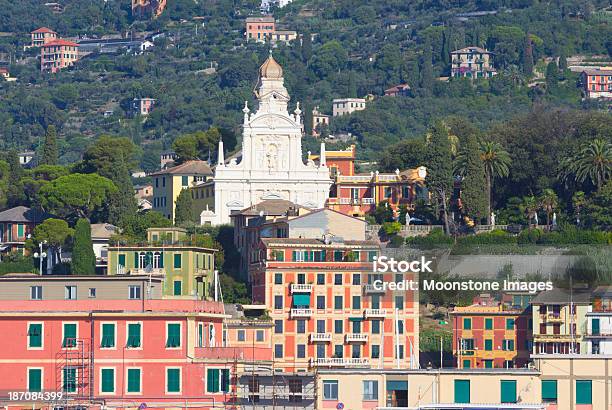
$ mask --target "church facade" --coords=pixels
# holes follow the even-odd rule
[[[302,151],[302,119],[299,104],[292,114],[288,110],[289,95],[284,85],[283,70],[271,55],[259,69],[259,79],[255,92],[258,102],[258,110],[252,114],[245,101],[244,114],[242,148],[240,157],[225,161],[223,143],[219,144],[218,162],[215,168],[213,181],[214,205],[203,210],[200,214],[201,223],[215,225],[231,223],[230,216],[232,212],[239,211],[269,199],[284,199],[308,208],[324,208],[332,182],[325,160],[325,145],[321,144],[320,161],[316,164],[311,159],[304,163]]]

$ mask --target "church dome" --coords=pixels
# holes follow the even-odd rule
[[[278,79],[283,78],[283,70],[281,66],[276,62],[274,58],[270,55],[267,59],[261,66],[259,72],[261,78]]]

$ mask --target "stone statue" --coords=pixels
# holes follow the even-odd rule
[[[535,224],[536,226],[539,225],[539,222],[537,213],[535,213],[534,216]]]
[[[410,222],[412,218],[411,217],[409,213],[407,212],[405,216],[405,225],[408,226],[410,225]]]
[[[491,212],[491,217],[490,215],[491,221],[491,225],[496,225],[496,214],[493,212]]]
[[[553,213],[552,224],[554,226],[558,225],[557,224],[557,217],[556,213],[557,212]]]

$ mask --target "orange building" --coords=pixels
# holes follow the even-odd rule
[[[523,367],[528,363],[531,346],[531,319],[530,310],[524,310],[518,306],[512,307],[501,304],[475,304],[467,307],[457,307],[449,313],[452,317],[453,333],[452,347],[458,368],[506,368]]]
[[[52,41],[57,40],[58,36],[56,32],[46,27],[41,27],[31,32],[31,47],[40,47]]]
[[[250,17],[246,19],[246,36],[247,40],[254,40],[260,42],[264,42],[269,39],[271,39],[276,31],[276,25],[274,17],[270,16],[266,16],[262,17]]]
[[[57,39],[41,45],[41,71],[47,71],[53,73],[57,72],[64,68],[71,66],[79,60],[78,44],[73,42],[62,39]]]
[[[606,68],[598,68],[596,69],[590,69],[584,70],[581,74],[581,81],[586,98],[612,98],[612,68],[604,69]]]
[[[353,144],[348,149],[339,151],[326,151],[326,163],[330,171],[330,175],[334,183],[331,188],[326,207],[353,216],[362,216],[372,213],[380,202],[386,201],[393,210],[397,212],[401,206],[405,205],[409,210],[414,209],[414,204],[417,198],[421,197],[425,198],[426,193],[424,187],[426,172],[426,168],[422,167],[389,173],[372,172],[355,174],[355,164],[356,148]],[[310,160],[319,161],[319,155],[310,155]]]

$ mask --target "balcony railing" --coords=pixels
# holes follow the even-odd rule
[[[367,294],[381,294],[386,292],[381,288],[378,288],[376,287],[372,284],[366,284],[362,287],[364,288],[364,293]]]
[[[547,322],[563,322],[563,319],[560,314],[550,313],[548,313],[545,318]]]
[[[315,342],[328,342],[332,340],[332,336],[331,333],[314,333],[310,335],[310,341],[314,343]]]
[[[374,198],[364,198],[366,197],[362,198],[362,204],[366,205],[370,204],[374,204],[375,202]]]
[[[353,342],[362,343],[366,343],[368,339],[368,335],[363,333],[350,333],[345,335],[345,339],[347,343]]]
[[[313,285],[311,284],[291,284],[290,286],[290,290],[291,294],[298,293],[311,293],[312,291]]]
[[[386,317],[387,312],[386,309],[365,309],[364,314],[365,319],[372,318],[382,318]]]
[[[118,274],[141,275],[153,275],[153,276],[157,275],[164,276],[166,273],[164,268],[150,268],[152,269],[144,268],[131,268],[133,269],[129,269],[129,271],[125,271],[125,269],[115,272]]]
[[[311,367],[360,367],[369,368],[369,359],[365,358],[317,358],[315,359],[311,359],[310,362]]]
[[[367,183],[371,181],[372,177],[373,176],[367,175],[355,175],[351,176],[339,175],[335,178],[337,182],[342,182],[363,183]]]
[[[308,308],[295,308],[291,309],[290,314],[292,318],[298,318],[309,317],[313,315],[313,310]]]

